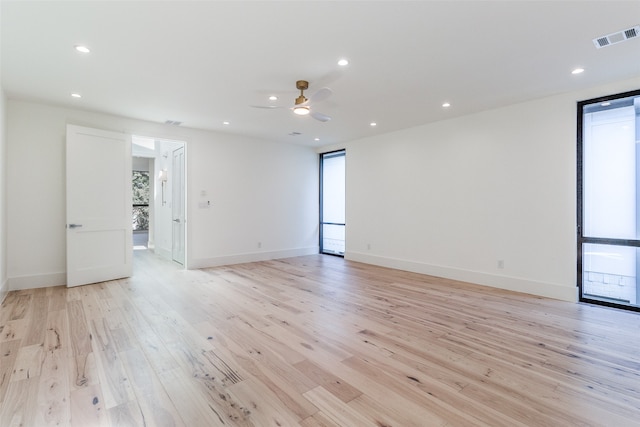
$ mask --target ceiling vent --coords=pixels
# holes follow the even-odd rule
[[[165,124],[170,125],[176,126],[180,126],[182,123],[181,121],[167,120],[166,119]]]
[[[593,39],[593,42],[596,48],[601,48],[631,39],[640,36],[640,26],[636,26],[631,28],[614,33],[604,36]]]

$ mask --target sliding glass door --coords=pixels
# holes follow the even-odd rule
[[[640,311],[640,197],[640,90],[622,94],[580,102],[578,106],[578,272],[580,300],[595,303]]]
[[[320,253],[344,256],[345,246],[345,150],[336,151],[334,152],[320,154]]]

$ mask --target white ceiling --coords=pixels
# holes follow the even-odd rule
[[[185,127],[207,129],[311,146],[333,144],[618,80],[640,76],[640,37],[597,50],[591,39],[640,24],[640,1],[281,1],[5,1],[1,1],[1,66],[2,84],[7,96],[158,122],[181,121]],[[309,94],[327,85],[335,92],[330,98],[315,105],[315,109],[334,118],[325,124],[306,117],[295,116],[289,109],[256,109],[249,105],[269,105],[268,95],[279,95],[276,105],[291,106],[296,95],[295,80],[309,80]],[[90,47],[91,54],[79,54],[73,47],[80,44]],[[348,58],[351,64],[341,68],[336,63],[341,58]],[[576,66],[587,70],[581,75],[570,74]],[[72,92],[82,93],[82,99],[70,98]],[[446,109],[441,106],[447,100],[452,106]]]

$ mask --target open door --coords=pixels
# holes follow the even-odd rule
[[[130,136],[119,133],[68,125],[67,130],[66,161],[67,217],[67,286],[69,287],[132,276],[132,268],[131,141]]]

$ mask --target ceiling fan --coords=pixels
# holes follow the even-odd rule
[[[318,121],[325,122],[331,120],[331,116],[326,115],[322,113],[313,110],[312,105],[329,97],[332,93],[331,89],[325,87],[316,92],[307,99],[304,95],[304,91],[308,89],[309,85],[308,81],[302,80],[296,81],[296,89],[300,90],[300,95],[295,100],[294,106],[290,109],[297,115],[309,115]],[[284,108],[286,107],[274,106],[258,106],[254,105],[251,107],[258,108],[274,109],[277,108]]]

